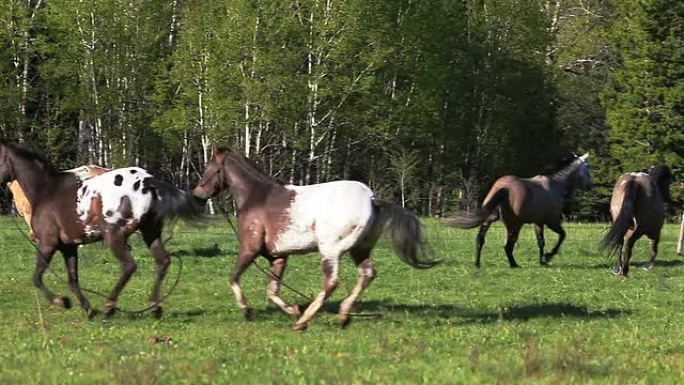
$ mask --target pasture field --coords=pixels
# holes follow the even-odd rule
[[[684,260],[675,254],[677,226],[666,225],[656,268],[650,274],[636,267],[647,258],[647,240],[638,242],[630,279],[612,276],[607,258],[596,249],[607,224],[566,224],[569,238],[550,267],[539,267],[532,227],[525,227],[515,252],[522,269],[509,269],[503,250],[503,231],[500,223],[490,230],[483,254],[483,268],[473,267],[475,232],[446,228],[433,219],[425,221],[436,256],[444,258],[444,263],[430,270],[415,270],[401,262],[384,242],[374,251],[378,277],[363,296],[350,326],[344,330],[337,326],[336,307],[356,282],[356,271],[348,257],[343,262],[338,290],[304,333],[291,330],[292,319],[266,303],[264,275],[252,266],[243,277],[243,289],[256,310],[256,319],[247,323],[239,312],[226,280],[236,252],[236,241],[222,221],[198,227],[178,225],[168,246],[171,251],[184,250],[181,283],[165,304],[164,320],[118,313],[109,319],[88,320],[78,306],[66,311],[48,306],[30,283],[34,264],[33,248],[17,232],[11,219],[0,218],[1,259],[0,280],[0,384],[418,384],[553,384],[576,383],[627,384],[675,384],[684,379]],[[80,279],[83,287],[108,292],[118,275],[119,265],[101,244],[81,247]],[[120,307],[135,308],[146,306],[154,265],[139,236],[132,236],[132,246],[140,267],[118,301]],[[291,257],[285,281],[306,294],[316,294],[321,279],[317,255]],[[64,283],[48,272],[45,281],[58,293],[68,293]],[[51,266],[60,277],[66,277],[62,258],[56,255]],[[173,260],[165,290],[175,278],[179,264]],[[284,298],[303,304],[307,301],[284,289]],[[105,300],[86,294],[101,309]],[[556,241],[555,234],[547,233],[547,248]]]

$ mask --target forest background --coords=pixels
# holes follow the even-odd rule
[[[684,174],[684,2],[675,0],[230,0],[0,0],[0,135],[31,145],[62,169],[90,163],[111,167],[138,165],[183,187],[194,186],[215,142],[235,147],[268,173],[287,182],[304,184],[351,178],[368,184],[381,196],[395,200],[423,215],[438,216],[474,205],[498,176],[510,173],[525,176],[537,174],[568,152],[589,152],[594,181],[611,185],[621,172],[642,170],[659,161],[672,167],[678,182]],[[566,209],[572,219],[606,220],[611,187],[599,187],[587,192],[576,192]],[[674,187],[670,215],[682,213],[682,190]]]

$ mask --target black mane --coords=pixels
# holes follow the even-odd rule
[[[662,195],[665,202],[669,203],[671,199],[669,189],[672,179],[672,175],[671,171],[669,167],[665,165],[654,165],[649,167],[647,171],[648,173],[655,182]]]
[[[44,170],[53,173],[59,173],[59,171],[53,166],[51,161],[41,154],[24,144],[19,144],[14,142],[10,142],[5,140],[0,140],[0,145],[3,145],[8,148],[17,155],[22,158],[23,158],[40,163]]]

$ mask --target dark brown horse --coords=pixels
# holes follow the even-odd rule
[[[305,329],[313,316],[337,286],[339,258],[348,251],[358,268],[359,280],[352,292],[340,305],[339,317],[342,325],[347,325],[353,304],[376,275],[370,254],[387,223],[390,227],[395,251],[406,263],[416,268],[429,268],[436,262],[421,258],[427,250],[421,224],[415,215],[393,203],[374,198],[372,190],[360,182],[340,181],[304,186],[284,185],[259,171],[238,154],[228,149],[218,149],[214,147],[212,156],[193,195],[205,199],[213,197],[226,188],[230,188],[239,213],[238,221],[239,255],[230,277],[230,283],[240,308],[248,319],[253,312],[240,288],[240,276],[259,254],[270,260],[271,275],[267,290],[268,299],[290,315],[300,316],[293,327],[298,330]],[[301,316],[297,305],[289,305],[279,296],[280,280],[283,276],[288,255],[305,253],[318,250],[321,255],[321,266],[324,277],[321,291]]]
[[[661,229],[664,222],[666,204],[671,201],[669,189],[672,179],[671,170],[666,166],[660,165],[649,168],[648,173],[638,172],[625,173],[619,177],[614,187],[611,199],[610,209],[613,222],[610,229],[602,241],[601,246],[610,250],[612,254],[616,254],[617,260],[613,270],[615,274],[627,276],[629,271],[629,262],[631,258],[634,244],[641,236],[646,235],[650,240],[650,260],[643,266],[647,271],[651,270],[654,266]],[[626,256],[622,259],[622,250],[625,237],[627,241]]]
[[[476,240],[476,266],[480,268],[480,257],[486,233],[491,224],[501,216],[507,231],[507,240],[504,248],[511,268],[518,267],[513,255],[513,250],[523,223],[533,223],[539,249],[539,262],[543,265],[547,264],[557,253],[565,237],[565,232],[561,225],[563,201],[568,189],[577,186],[588,189],[591,185],[591,179],[587,155],[571,157],[558,169],[550,173],[535,176],[531,178],[520,178],[511,175],[503,176],[496,181],[484,200],[481,207],[472,213],[464,212],[454,218],[444,221],[449,225],[462,228],[480,227]],[[544,253],[544,235],[543,230],[545,225],[560,236],[550,253]]]
[[[109,295],[106,305],[106,314],[114,313],[117,297],[137,267],[126,240],[136,230],[140,231],[155,260],[157,267],[156,277],[150,297],[156,315],[161,317],[162,309],[158,303],[160,287],[171,259],[163,246],[161,236],[164,219],[173,216],[190,217],[198,213],[194,198],[190,194],[154,178],[143,169],[133,167],[114,170],[84,181],[79,180],[73,173],[57,171],[39,155],[4,141],[0,141],[0,184],[14,179],[20,184],[33,209],[31,224],[37,244],[36,266],[32,281],[52,304],[66,308],[71,306],[70,299],[54,294],[43,284],[43,275],[56,251],[60,251],[64,255],[70,288],[90,319],[98,314],[83,294],[79,286],[77,258],[79,245],[104,240],[121,264],[122,270],[119,280]]]

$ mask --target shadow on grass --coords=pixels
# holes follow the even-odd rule
[[[382,300],[376,300],[358,302],[355,306],[352,315],[353,319],[366,318],[380,318],[389,317],[394,313],[407,313],[421,317],[445,319],[461,319],[458,324],[469,324],[490,323],[502,321],[527,321],[538,318],[565,318],[570,317],[587,320],[605,318],[612,318],[631,314],[631,310],[621,309],[590,310],[586,307],[567,303],[516,304],[508,306],[501,306],[495,311],[484,311],[452,304],[441,304],[437,305],[425,304],[403,304]],[[333,301],[324,304],[321,310],[330,313],[338,314],[340,301]],[[277,308],[272,306],[259,311],[267,313],[282,312]],[[301,309],[305,309],[308,304],[300,304]]]
[[[222,250],[217,243],[213,243],[211,246],[199,248],[194,248],[190,251],[182,249],[175,252],[175,255],[182,257],[204,257],[208,258],[215,257],[233,257],[235,254],[234,250],[230,252]]]
[[[572,269],[602,269],[611,270],[616,261],[606,261],[606,262],[595,264],[563,264],[562,267]],[[684,259],[680,259],[662,260],[656,259],[655,264],[656,269],[660,267],[667,268],[677,267],[684,266]],[[645,265],[646,261],[638,261],[630,260],[630,267],[641,267]]]

